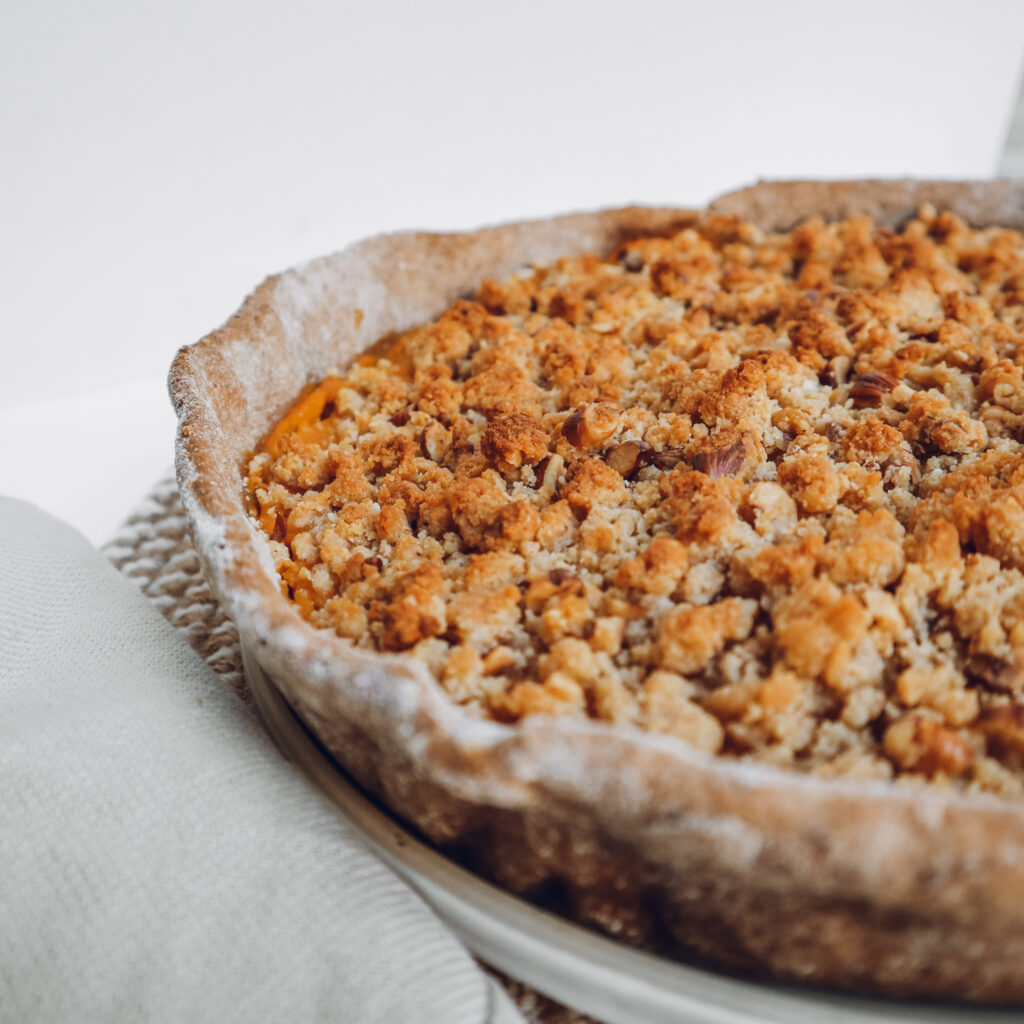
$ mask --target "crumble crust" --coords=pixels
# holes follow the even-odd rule
[[[957,217],[926,207],[898,234],[859,217],[832,224],[813,219],[784,234],[768,234],[733,217],[714,216],[674,237],[632,240],[606,260],[590,255],[481,284],[477,295],[318,383],[274,428],[250,463],[246,488],[253,519],[268,537],[283,587],[307,620],[367,648],[408,652],[425,661],[449,696],[472,714],[510,722],[531,714],[573,714],[672,734],[702,749],[835,775],[935,782],[1011,795],[1024,789],[1024,239],[1014,230],[970,228]]]

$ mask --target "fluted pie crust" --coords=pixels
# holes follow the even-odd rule
[[[306,385],[345,365],[379,338],[429,321],[488,278],[502,280],[520,267],[593,252],[606,256],[631,238],[709,227],[711,214],[737,214],[767,231],[786,230],[808,217],[870,216],[879,226],[901,226],[925,203],[979,226],[1024,227],[1024,189],[1011,183],[770,183],[725,196],[705,212],[630,208],[445,236],[410,234],[375,238],[267,281],[224,328],[178,355],[170,379],[179,419],[178,472],[182,495],[208,576],[258,659],[323,741],[356,778],[436,842],[451,846],[516,891],[554,893],[570,914],[632,941],[658,943],[778,977],[891,993],[992,1001],[1024,1000],[1021,977],[1024,813],[1020,802],[942,785],[898,786],[883,780],[820,777],[705,753],[722,745],[722,733],[679,733],[691,741],[636,729],[625,715],[611,722],[527,714],[511,726],[459,709],[420,660],[360,647],[306,624],[282,593],[271,546],[254,527],[242,480],[254,451]],[[907,394],[908,415],[847,417],[848,436],[909,424],[890,438],[891,487],[907,487],[912,441],[934,454],[965,455],[982,447],[981,431],[1014,440],[1012,390],[1001,372],[988,367],[987,389],[1005,396],[988,427]],[[501,419],[514,411],[490,408],[483,450],[507,478],[531,475],[507,457],[554,428],[564,449],[587,448],[595,481],[611,463],[624,477],[638,478],[618,446],[636,441],[627,431],[606,449],[596,415],[618,416],[582,390],[553,421]],[[886,747],[888,758],[909,773],[947,780],[965,776],[972,751],[955,743],[956,716],[971,715],[921,671],[900,683],[907,705],[925,707]],[[768,433],[697,397],[694,420],[711,428],[709,438],[674,438],[698,477],[751,477],[765,458]],[[761,426],[805,447],[761,490],[791,497],[804,515],[818,511],[820,474],[802,472],[839,440],[790,420]],[[824,361],[814,372],[837,375],[858,409],[886,407],[897,380],[880,370],[846,382],[846,365]],[[876,531],[865,551],[899,548],[899,523],[862,497],[861,527]],[[1015,745],[1015,700],[999,698],[989,738],[1002,747]],[[811,280],[789,340],[825,329]],[[694,671],[691,650],[664,653],[663,677]],[[1012,564],[1014,555],[997,549],[998,529],[973,542],[984,556]],[[710,467],[716,435],[736,447],[736,466]],[[845,543],[840,567],[825,559],[827,573],[862,572]],[[807,669],[841,694],[845,683],[824,664]],[[640,594],[654,563],[619,581]],[[427,638],[399,633],[379,645],[402,649]],[[989,789],[1014,791],[994,758]],[[886,587],[898,567],[887,565],[878,579],[844,580]],[[707,602],[701,594],[678,594],[686,614]],[[1019,645],[1012,635],[1002,661],[1012,674]],[[573,320],[570,293],[557,299],[562,320]],[[937,528],[932,561],[949,555]],[[858,479],[836,485],[871,493],[870,481]],[[949,384],[929,370],[917,387]],[[750,598],[731,597],[738,611],[756,611]],[[992,686],[1013,693],[1014,681],[1003,674]],[[738,627],[715,651],[748,636]],[[803,664],[796,642],[786,672]],[[572,657],[555,667],[572,682]],[[590,489],[577,487],[586,519]],[[669,400],[694,403],[677,387]]]

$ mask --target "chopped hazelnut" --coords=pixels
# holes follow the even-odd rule
[[[640,468],[647,463],[648,457],[653,450],[651,446],[642,440],[630,440],[622,443],[607,451],[604,456],[605,462],[613,469],[625,478],[629,478]]]
[[[606,401],[578,406],[562,424],[562,434],[575,448],[590,449],[598,447],[614,434],[622,420],[623,410],[619,406]]]
[[[710,477],[739,476],[750,472],[762,459],[760,447],[751,433],[728,428],[696,442],[690,456],[692,468]]]
[[[880,406],[885,395],[891,392],[899,383],[898,379],[885,372],[871,371],[857,377],[850,388],[849,395],[853,402],[854,408],[876,408]]]

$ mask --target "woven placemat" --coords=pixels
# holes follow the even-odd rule
[[[251,714],[255,714],[254,704],[245,684],[237,630],[221,609],[202,576],[199,559],[188,535],[187,522],[173,477],[161,479],[102,549],[107,558],[138,586],[223,681],[242,699]],[[562,1006],[526,986],[495,971],[483,964],[504,986],[529,1024],[599,1024],[594,1020]]]

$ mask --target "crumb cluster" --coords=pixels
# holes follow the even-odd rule
[[[1024,241],[1015,230],[970,228],[955,216],[926,207],[898,233],[857,217],[833,224],[811,219],[787,233],[769,234],[735,218],[712,216],[672,237],[631,240],[605,260],[589,254],[481,284],[476,296],[318,383],[278,424],[252,459],[246,485],[253,519],[267,535],[283,586],[306,620],[362,647],[409,653],[425,662],[452,700],[474,715],[510,723],[533,714],[584,716],[676,736],[703,750],[835,775],[926,780],[1009,795],[1024,787]]]

